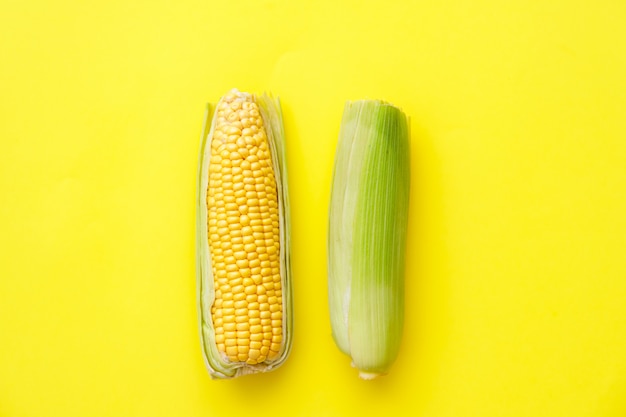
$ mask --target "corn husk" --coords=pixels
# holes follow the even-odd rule
[[[400,109],[381,101],[365,100],[345,104],[335,159],[329,215],[328,254],[328,278],[330,313],[333,338],[341,351],[350,356],[361,377],[371,379],[388,372],[399,351],[403,328],[405,253],[409,200],[410,172],[409,121]]]

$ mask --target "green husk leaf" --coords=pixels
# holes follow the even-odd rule
[[[349,355],[363,378],[369,379],[387,372],[397,356],[402,334],[404,310],[404,269],[410,181],[409,136],[408,120],[402,111],[392,105],[379,101],[365,100],[347,104],[344,110],[336,155],[330,204],[328,253],[329,261],[329,299],[333,337],[341,351]]]

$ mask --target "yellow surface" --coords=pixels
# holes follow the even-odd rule
[[[207,1],[4,1],[0,20],[0,416],[346,416],[350,415],[473,416],[626,416],[626,55],[626,3],[618,0],[576,1],[490,1],[482,0],[366,2]],[[196,164],[204,102],[215,99],[232,87],[253,91],[269,90],[282,97],[286,120],[292,208],[295,321],[294,351],[284,366],[273,373],[230,381],[211,381],[202,362],[196,321],[194,255],[194,209]],[[334,150],[344,101],[366,97],[386,99],[402,107],[412,117],[412,185],[405,336],[398,360],[389,376],[373,382],[360,381],[330,337],[325,276],[325,227]]]

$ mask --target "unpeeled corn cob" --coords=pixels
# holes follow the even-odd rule
[[[330,313],[333,337],[340,350],[349,355],[361,378],[368,379],[387,373],[398,353],[402,334],[404,311],[404,269],[409,200],[410,168],[408,119],[402,111],[392,105],[379,101],[367,100],[345,104],[335,159],[329,215],[328,254],[328,278]]]
[[[289,239],[289,211],[282,114],[279,101],[266,95],[258,96],[233,90],[214,105],[208,105],[201,144],[198,179],[197,224],[197,276],[200,331],[204,359],[212,378],[231,378],[247,374],[272,370],[282,364],[289,353],[291,345],[291,301]]]

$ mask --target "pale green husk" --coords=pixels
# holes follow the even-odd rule
[[[388,372],[398,353],[402,334],[404,311],[404,282],[405,254],[409,201],[410,173],[409,121],[401,110],[385,102],[369,100],[346,103],[343,115],[336,153],[329,213],[328,262],[329,303],[333,338],[341,351],[349,355],[362,378],[369,379]]]
[[[207,104],[199,155],[197,186],[196,249],[197,299],[198,304],[200,336],[204,360],[211,377],[217,379],[227,379],[248,374],[273,370],[285,361],[291,350],[293,320],[290,249],[290,224],[285,141],[282,112],[279,100],[265,94],[256,98],[264,122],[277,183],[279,214],[281,278],[283,299],[283,340],[280,353],[274,360],[255,365],[231,362],[217,350],[211,316],[211,307],[214,301],[214,284],[208,240],[207,213],[206,199],[208,184],[208,176],[211,153],[209,139],[213,136],[214,120],[213,114],[218,105]],[[241,94],[234,89],[232,93]]]

